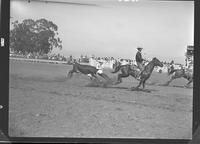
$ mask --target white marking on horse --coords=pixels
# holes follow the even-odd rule
[[[88,77],[92,78],[92,75],[91,74],[87,74],[88,76]]]

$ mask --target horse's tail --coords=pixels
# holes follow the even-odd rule
[[[121,69],[121,65],[120,65],[116,67],[113,72],[110,73],[115,73],[119,71]]]

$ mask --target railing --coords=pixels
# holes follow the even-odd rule
[[[33,62],[47,63],[51,63],[60,64],[66,64],[69,62],[65,61],[61,61],[51,60],[39,59],[35,59],[25,58],[21,58],[9,57],[10,60],[24,61]]]

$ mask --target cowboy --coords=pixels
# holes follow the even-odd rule
[[[187,68],[185,66],[181,64],[180,67],[184,74],[186,72]]]
[[[175,66],[173,59],[170,63],[170,67],[173,71],[174,70]]]
[[[136,78],[139,80],[140,80],[140,76],[142,75],[140,75],[144,68],[143,64],[144,58],[143,60],[141,52],[143,48],[139,47],[136,49],[138,50],[136,54],[136,57],[135,57],[137,65],[140,70],[140,72]]]
[[[102,75],[103,71],[103,67],[102,66],[103,62],[99,60],[98,62],[97,60],[96,69],[98,69],[97,74]],[[87,74],[90,79],[92,79],[92,75],[91,74]]]
[[[143,60],[141,52],[143,48],[139,47],[136,49],[138,50],[136,54],[136,57],[135,57],[137,65],[141,72],[143,69],[143,64],[144,58]]]
[[[102,61],[98,61],[97,65],[96,66],[97,70],[98,68],[97,74],[102,74],[103,72],[103,65],[102,67],[103,63]]]

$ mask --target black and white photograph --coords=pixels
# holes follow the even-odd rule
[[[109,138],[132,139],[192,139],[193,117],[193,72],[194,50],[194,1],[121,0],[10,0],[9,70],[9,111],[8,132],[10,137],[37,137],[76,138]]]

